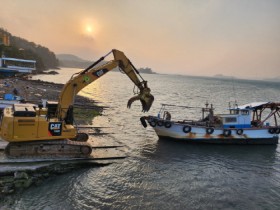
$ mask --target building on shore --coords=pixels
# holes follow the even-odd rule
[[[2,44],[6,46],[10,46],[10,38],[9,34],[4,32],[0,31],[0,45],[2,45]]]

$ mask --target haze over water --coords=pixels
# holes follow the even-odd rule
[[[237,99],[239,104],[247,103],[255,101],[280,101],[280,84],[260,81],[228,80],[170,75],[142,75],[148,82],[156,99],[154,105],[148,114],[141,113],[140,102],[135,102],[130,110],[126,108],[127,101],[132,95],[133,85],[127,76],[117,72],[111,72],[83,90],[82,94],[98,101],[102,105],[111,107],[104,111],[102,116],[95,118],[93,122],[94,126],[102,126],[111,127],[102,131],[112,133],[104,138],[125,145],[128,154],[127,158],[111,165],[103,167],[84,169],[62,175],[48,181],[37,187],[32,187],[24,192],[14,205],[14,209],[157,209],[279,209],[280,191],[280,153],[279,146],[261,146],[253,145],[249,146],[219,145],[193,145],[169,141],[160,141],[150,127],[146,129],[142,127],[139,120],[140,116],[151,114],[156,115],[162,103],[193,106],[204,106],[205,102],[213,103],[217,113],[226,112],[229,99]],[[40,79],[58,82],[65,82],[71,75],[68,69],[62,69],[59,73],[69,74],[68,78],[57,76],[40,76]],[[190,119],[194,117],[199,118],[201,113],[197,110],[189,113],[182,109],[180,114]]]

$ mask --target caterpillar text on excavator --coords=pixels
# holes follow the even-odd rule
[[[127,105],[129,109],[131,105],[135,100],[140,100],[142,105],[143,112],[149,111],[154,99],[150,89],[147,85],[147,81],[143,79],[137,70],[123,52],[114,49],[107,54],[82,71],[73,75],[70,79],[64,86],[57,102],[47,102],[46,106],[24,103],[19,104],[15,104],[11,107],[5,108],[0,120],[0,133],[2,139],[9,142],[4,151],[8,157],[41,157],[83,158],[89,157],[92,152],[92,147],[87,141],[89,136],[84,133],[78,133],[77,129],[74,125],[73,106],[76,95],[85,87],[101,77],[111,70],[117,67],[128,76],[139,90],[139,94],[129,99]],[[112,52],[114,59],[102,65],[97,65],[103,60]]]

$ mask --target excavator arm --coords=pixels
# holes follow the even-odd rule
[[[64,86],[59,98],[57,110],[57,117],[61,120],[65,120],[69,114],[69,110],[73,107],[75,96],[84,88],[110,71],[117,67],[119,67],[131,80],[139,90],[139,94],[133,97],[129,100],[127,105],[130,109],[131,104],[136,100],[140,100],[142,104],[143,112],[149,111],[154,99],[153,95],[151,95],[150,90],[147,85],[147,81],[143,79],[137,70],[123,52],[113,49],[113,50],[101,58],[90,66],[84,70],[78,73],[74,74],[68,82]],[[113,52],[114,59],[102,65],[97,66],[103,59]]]

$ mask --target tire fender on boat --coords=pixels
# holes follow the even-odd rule
[[[163,126],[164,122],[162,120],[158,120],[157,123],[158,126]]]
[[[242,135],[243,133],[243,129],[237,129],[236,133],[239,135]]]
[[[152,121],[150,123],[149,121],[149,125],[152,127],[155,127],[156,125],[156,121]]]
[[[210,127],[208,128],[206,128],[206,133],[208,134],[212,134],[214,132],[214,128]]]
[[[164,125],[166,128],[170,128],[172,125],[173,124],[169,121],[166,121],[164,124]]]
[[[183,127],[183,132],[185,133],[189,133],[191,130],[192,129],[191,126],[187,126],[189,125]]]
[[[223,135],[226,137],[230,136],[231,134],[231,130],[226,129],[223,131]]]
[[[268,132],[271,134],[274,134],[276,130],[273,128],[269,128]]]
[[[147,126],[147,124],[145,120],[145,117],[140,117],[140,121],[144,128],[148,127]]]
[[[280,128],[279,127],[275,129],[275,133],[278,134],[280,133]]]

